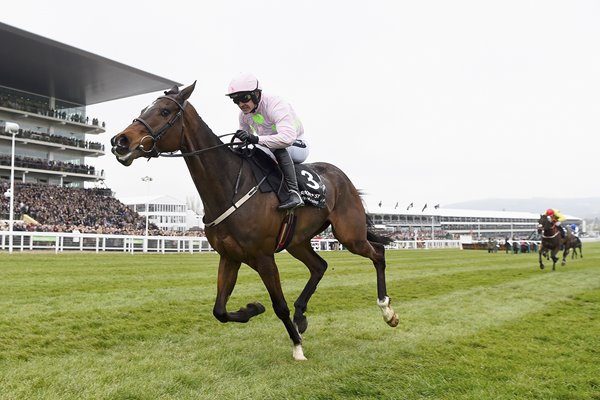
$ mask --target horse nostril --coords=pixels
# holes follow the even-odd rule
[[[129,146],[129,142],[128,138],[124,135],[118,135],[111,138],[111,144],[113,147],[128,148]]]

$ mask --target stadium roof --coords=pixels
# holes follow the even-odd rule
[[[120,63],[5,24],[0,21],[0,85],[16,89],[59,99],[80,105],[89,105],[171,88],[174,84],[181,87],[180,83],[148,73]]]

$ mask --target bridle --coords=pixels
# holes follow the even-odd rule
[[[137,148],[144,153],[146,158],[169,157],[183,157],[195,155],[206,151],[225,146],[238,146],[242,143],[236,142],[224,143],[211,147],[186,153],[181,153],[177,154],[171,153],[165,154],[156,150],[156,144],[166,133],[169,129],[173,127],[182,116],[185,110],[185,106],[187,105],[187,100],[182,104],[173,98],[168,96],[161,96],[156,99],[167,99],[173,102],[178,106],[179,110],[174,116],[159,129],[156,132],[141,116],[133,120],[133,123],[138,122],[142,124],[145,127],[149,134],[141,138]],[[147,138],[151,140],[152,146],[148,151],[143,144]],[[181,135],[181,139],[183,142],[183,135],[184,125],[182,119]],[[234,135],[232,133],[218,136],[220,138],[231,135]]]
[[[541,222],[542,220],[538,223],[538,231],[544,239],[551,239],[557,236],[560,232],[558,229],[555,229],[555,225],[550,222],[547,218],[546,216],[546,222],[551,224],[550,225],[547,229],[545,224]],[[553,235],[549,235],[545,232],[552,231],[555,233]]]
[[[138,122],[142,124],[147,130],[149,134],[143,137],[142,138],[138,146],[139,150],[146,153],[146,157],[157,157],[161,154],[156,149],[156,144],[175,123],[182,117],[187,100],[183,105],[171,97],[167,96],[161,96],[157,99],[167,99],[173,102],[178,106],[179,110],[176,114],[159,129],[156,132],[145,120],[140,117],[134,119],[132,123]],[[150,139],[152,143],[151,149],[147,150],[143,144],[146,138]],[[184,128],[182,123],[182,133]]]

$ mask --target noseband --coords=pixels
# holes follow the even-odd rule
[[[156,131],[144,120],[140,117],[134,119],[132,123],[138,122],[142,124],[147,130],[149,134],[141,138],[138,148],[143,152],[146,153],[146,157],[158,157],[159,153],[155,150],[156,144],[177,121],[183,114],[186,102],[182,105],[176,100],[168,96],[161,96],[157,99],[167,99],[173,102],[178,106],[179,110],[172,118],[159,129]],[[152,145],[150,149],[146,150],[143,143],[146,138],[150,138]],[[183,125],[182,130],[183,132]]]

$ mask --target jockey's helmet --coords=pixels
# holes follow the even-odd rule
[[[228,91],[226,95],[230,97],[236,94],[242,93],[246,92],[249,93],[262,90],[258,80],[255,76],[249,73],[242,73],[233,78],[230,83],[228,87]]]
[[[550,208],[546,210],[546,215],[549,216],[553,216],[554,214],[554,210]]]

